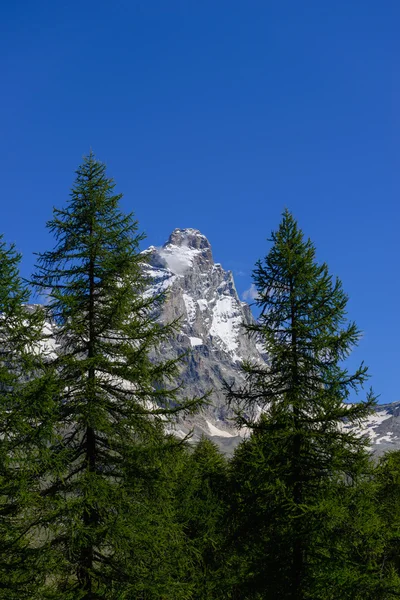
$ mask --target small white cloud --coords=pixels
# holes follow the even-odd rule
[[[251,284],[250,288],[246,290],[242,293],[242,296],[243,300],[248,301],[252,301],[256,299],[257,299],[258,295],[256,287],[254,283],[252,284]]]

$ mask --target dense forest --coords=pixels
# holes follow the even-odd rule
[[[179,369],[185,354],[166,360],[159,348],[179,331],[179,320],[164,325],[157,319],[166,294],[146,295],[151,283],[143,267],[148,255],[140,252],[141,233],[132,214],[123,214],[113,180],[107,176],[105,167],[91,153],[78,168],[68,203],[55,210],[47,226],[54,237],[54,247],[38,256],[36,269],[28,283],[19,276],[20,254],[1,237],[0,250],[0,539],[0,598],[7,600],[281,600],[394,599],[400,597],[400,452],[390,452],[377,461],[371,454],[367,439],[342,424],[361,424],[373,410],[377,398],[367,388],[368,372],[364,363],[353,372],[346,369],[346,359],[362,334],[346,317],[347,298],[340,281],[330,275],[327,265],[317,262],[315,246],[305,236],[288,210],[271,238],[268,254],[256,263],[253,274],[259,318],[245,329],[264,347],[269,360],[264,364],[246,362],[241,365],[246,377],[243,387],[226,383],[226,400],[235,415],[237,426],[248,432],[230,460],[208,438],[196,443],[170,435],[168,424],[202,409],[213,395],[191,399],[179,385]],[[46,298],[44,305],[33,307],[28,303],[33,292]],[[52,322],[57,335],[50,340],[47,323]]]

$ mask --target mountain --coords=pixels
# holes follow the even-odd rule
[[[264,363],[266,359],[261,347],[246,334],[243,323],[250,323],[253,319],[249,305],[239,299],[231,271],[225,271],[219,263],[214,263],[211,246],[207,238],[195,229],[175,229],[165,244],[159,248],[152,246],[143,252],[148,256],[147,271],[153,282],[147,293],[156,294],[165,291],[167,296],[160,318],[164,323],[180,318],[179,334],[161,351],[165,357],[175,357],[187,351],[180,378],[185,396],[201,396],[210,391],[209,404],[201,413],[189,418],[179,420],[173,430],[178,437],[183,437],[192,430],[194,442],[204,434],[214,441],[226,454],[231,454],[244,435],[235,428],[232,419],[233,415],[227,406],[223,387],[224,381],[241,384],[244,380],[240,365],[243,360],[248,359]],[[357,430],[360,435],[368,435],[371,440],[371,449],[378,456],[389,450],[400,449],[400,401],[394,403],[377,406],[375,413]],[[43,345],[53,357],[62,342],[56,339],[56,326],[47,324],[44,332],[46,339]],[[31,310],[37,310],[38,305],[31,305]],[[351,427],[344,422],[343,428]]]
[[[202,395],[211,390],[210,405],[200,414],[177,425],[176,434],[182,436],[192,429],[194,440],[204,434],[212,439],[229,454],[241,439],[231,420],[233,415],[227,408],[223,386],[224,381],[241,383],[244,379],[239,364],[246,358],[262,362],[264,358],[256,343],[245,334],[243,323],[250,323],[253,319],[249,305],[239,299],[231,271],[225,271],[219,263],[214,263],[211,246],[207,238],[195,229],[175,229],[165,244],[160,248],[151,247],[145,251],[149,256],[148,274],[153,278],[154,284],[148,293],[152,294],[167,290],[167,299],[160,319],[165,322],[181,317],[180,331],[177,337],[163,352],[169,356],[176,356],[186,350],[191,350],[181,373],[182,387],[186,395]]]
[[[214,263],[211,246],[207,238],[195,229],[175,229],[165,244],[159,248],[152,246],[146,250],[149,260],[148,274],[153,278],[154,284],[148,293],[152,294],[167,291],[167,299],[160,319],[165,322],[181,317],[180,331],[176,339],[162,351],[168,356],[176,356],[186,350],[191,350],[181,373],[182,387],[186,395],[201,395],[211,390],[209,406],[199,415],[179,422],[174,430],[176,435],[183,436],[192,429],[194,441],[204,434],[217,443],[224,452],[230,454],[242,438],[232,423],[232,414],[227,407],[223,387],[224,380],[230,382],[235,381],[240,385],[244,379],[239,364],[246,358],[264,363],[266,357],[255,341],[247,336],[242,324],[251,322],[253,318],[248,304],[239,300],[231,271],[225,271],[219,263]],[[370,436],[373,452],[379,455],[390,449],[400,449],[400,401],[378,406],[375,413],[364,423],[358,433]]]
[[[371,441],[371,448],[375,455],[379,456],[390,450],[400,450],[400,400],[392,403],[378,405],[375,411],[365,422],[359,430],[360,435],[368,435]],[[344,424],[345,428],[350,426]]]

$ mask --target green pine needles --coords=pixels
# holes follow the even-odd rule
[[[0,237],[0,598],[11,599],[33,598],[35,591],[43,580],[44,557],[30,541],[29,536],[32,530],[33,516],[40,494],[37,475],[40,460],[43,455],[49,434],[47,426],[52,410],[52,403],[49,394],[50,385],[42,386],[45,379],[40,344],[44,321],[43,310],[26,307],[25,303],[29,297],[29,292],[19,276],[20,256],[13,246],[8,246]]]
[[[90,153],[79,169],[67,208],[54,210],[54,216],[48,225],[56,240],[56,248],[39,256],[37,271],[33,279],[36,288],[47,294],[46,314],[53,325],[57,342],[48,365],[57,376],[56,411],[53,427],[57,435],[49,447],[51,469],[43,472],[42,487],[43,507],[40,522],[40,538],[46,541],[52,551],[44,597],[62,599],[131,598],[146,578],[146,562],[151,554],[157,553],[157,532],[151,530],[138,536],[139,518],[157,468],[157,456],[170,441],[163,433],[164,425],[172,414],[196,409],[199,400],[178,403],[176,382],[178,360],[152,362],[148,356],[174,332],[174,325],[161,326],[156,319],[162,298],[145,294],[150,282],[144,273],[145,256],[138,249],[143,236],[137,234],[137,224],[131,215],[124,215],[118,207],[122,195],[114,193],[115,183],[105,175],[105,167]]]
[[[257,323],[246,327],[250,334],[256,335],[268,354],[268,365],[245,363],[246,385],[241,389],[228,388],[228,400],[235,407],[239,426],[249,426],[256,434],[236,454],[237,470],[255,486],[248,499],[250,504],[261,494],[256,512],[249,511],[248,529],[254,532],[258,552],[276,542],[274,551],[261,555],[249,566],[248,587],[259,593],[270,593],[269,597],[301,599],[318,596],[310,594],[310,580],[316,562],[333,560],[330,552],[318,552],[316,536],[332,507],[325,506],[324,501],[332,484],[354,479],[365,471],[367,464],[366,440],[349,431],[344,424],[359,423],[370,413],[375,399],[370,391],[365,402],[346,404],[350,393],[363,385],[367,377],[367,369],[363,364],[352,374],[342,364],[359,339],[360,333],[354,323],[346,323],[346,297],[339,280],[333,280],[326,265],[317,263],[313,243],[305,239],[292,215],[286,210],[278,231],[272,234],[272,247],[266,258],[255,265],[254,280],[258,295],[255,303],[261,311]],[[259,523],[253,523],[257,512]]]

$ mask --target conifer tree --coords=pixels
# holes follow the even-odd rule
[[[388,452],[379,459],[374,475],[374,482],[377,488],[376,495],[378,510],[382,523],[381,529],[385,531],[385,546],[382,558],[382,569],[390,570],[392,577],[392,588],[395,588],[399,597],[400,595],[400,450]]]
[[[55,357],[52,363],[59,377],[57,396],[58,413],[53,425],[58,439],[50,446],[51,466],[43,476],[43,501],[41,525],[53,552],[48,568],[48,577],[43,597],[60,599],[89,600],[111,598],[170,598],[170,587],[179,599],[184,592],[180,588],[174,589],[165,577],[163,585],[157,577],[151,578],[154,557],[165,557],[168,540],[176,532],[156,531],[155,521],[144,517],[143,509],[157,474],[157,465],[164,446],[173,443],[163,434],[165,422],[179,412],[195,410],[199,400],[178,401],[176,381],[178,360],[151,361],[149,356],[174,333],[174,324],[163,326],[156,320],[163,297],[146,294],[150,282],[144,271],[146,256],[138,251],[143,235],[138,234],[138,225],[131,214],[124,215],[118,206],[122,195],[114,192],[115,183],[106,176],[105,166],[91,153],[78,168],[70,199],[65,208],[57,209],[48,225],[56,240],[55,248],[40,255],[33,281],[37,288],[49,294],[46,310],[56,329]],[[151,580],[158,588],[152,591],[148,586]]]
[[[20,256],[13,245],[8,246],[0,236],[0,598],[9,599],[33,598],[44,573],[44,553],[39,554],[32,541],[35,531],[29,517],[40,496],[38,485],[37,470],[41,457],[46,451],[46,425],[51,414],[51,391],[50,379],[43,377],[43,357],[40,347],[43,325],[43,311],[25,305],[29,298],[29,291],[20,278],[19,269]],[[39,422],[43,425],[40,431],[37,426]]]
[[[348,600],[394,600],[400,595],[400,580],[392,550],[391,543],[397,532],[396,516],[394,514],[387,522],[384,516],[385,508],[381,501],[381,492],[380,487],[374,476],[374,463],[371,462],[369,476],[360,479],[354,484],[344,481],[339,482],[329,490],[324,500],[330,508],[330,518],[326,520],[316,538],[316,542],[330,549],[334,559],[318,565],[319,569],[315,574],[315,586],[319,592],[316,597],[334,600],[338,597]]]
[[[359,340],[360,333],[355,324],[346,320],[347,297],[339,280],[331,278],[326,264],[317,263],[315,248],[310,240],[305,240],[293,216],[286,210],[278,230],[271,235],[272,247],[265,259],[257,263],[253,275],[257,293],[256,305],[261,309],[258,321],[247,328],[264,346],[269,358],[267,366],[247,362],[243,365],[247,383],[241,388],[228,387],[228,400],[236,409],[238,425],[248,427],[257,435],[247,451],[238,450],[237,462],[246,461],[240,468],[244,478],[239,478],[239,487],[246,484],[245,472],[252,473],[260,498],[257,514],[250,517],[259,521],[258,531],[266,544],[264,560],[260,554],[261,547],[254,548],[256,558],[247,568],[249,590],[256,596],[302,600],[313,597],[313,578],[318,569],[316,565],[334,560],[327,540],[321,545],[316,543],[316,533],[321,534],[329,514],[335,508],[324,503],[327,489],[336,481],[355,481],[368,467],[366,440],[357,436],[347,425],[358,423],[370,413],[374,399],[371,391],[364,402],[348,403],[350,393],[359,391],[367,379],[367,369],[363,364],[351,374],[342,364]]]
[[[197,600],[216,600],[223,597],[224,585],[224,571],[223,558],[221,554],[224,538],[223,523],[226,505],[227,462],[214,443],[206,438],[202,438],[191,451],[187,451],[183,456],[177,472],[178,480],[175,493],[175,500],[177,504],[177,515],[183,526],[183,530],[187,538],[188,546],[193,551],[193,565],[188,577],[193,586],[193,593],[192,598]]]

